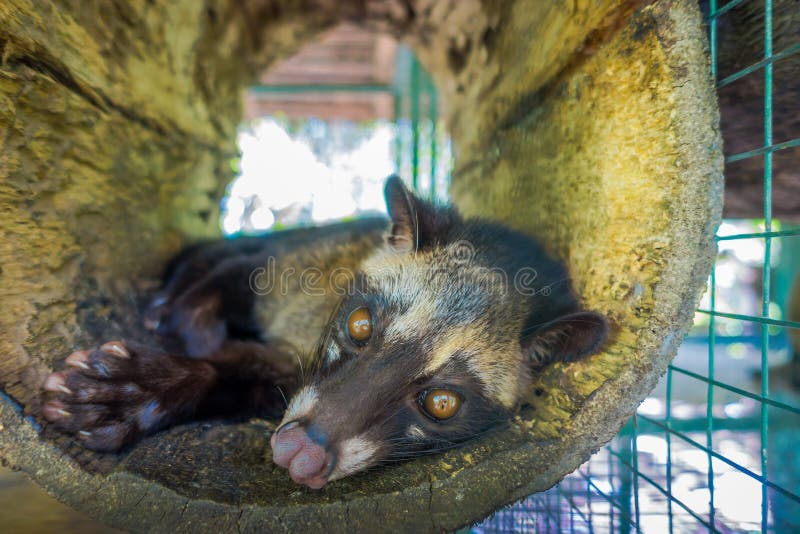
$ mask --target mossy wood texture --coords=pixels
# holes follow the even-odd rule
[[[688,0],[654,2],[438,1],[433,0],[361,2],[250,0],[9,1],[0,4],[0,269],[0,384],[6,395],[0,402],[0,455],[66,503],[119,527],[148,531],[376,530],[435,531],[457,528],[527,494],[550,487],[611,438],[664,371],[691,319],[714,254],[713,235],[721,211],[721,145],[704,35],[696,5]],[[617,326],[614,343],[587,362],[555,367],[541,377],[539,393],[508,429],[446,454],[376,469],[313,492],[295,486],[283,470],[274,470],[269,455],[269,422],[191,424],[154,436],[123,456],[97,456],[39,426],[38,388],[44,375],[73,349],[116,337],[144,336],[137,325],[140,302],[166,258],[187,240],[217,233],[217,202],[229,178],[242,87],[276,58],[286,56],[317,32],[345,19],[394,34],[410,43],[437,80],[456,149],[452,196],[465,213],[495,218],[537,236],[571,267],[575,286],[589,307],[608,313]]]

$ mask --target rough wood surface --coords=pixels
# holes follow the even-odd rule
[[[2,294],[0,364],[0,456],[68,504],[116,526],[149,531],[376,530],[433,531],[455,529],[529,493],[548,488],[610,439],[663,371],[689,323],[713,256],[713,237],[721,206],[721,148],[704,34],[697,8],[691,0],[640,2],[384,1],[349,2],[213,1],[11,1],[0,4],[0,182]],[[38,426],[38,389],[43,373],[75,347],[121,335],[135,338],[137,304],[165,257],[187,239],[216,232],[216,202],[228,178],[241,87],[271,61],[286,54],[320,30],[344,18],[393,33],[411,44],[439,83],[458,157],[451,193],[465,212],[494,217],[539,236],[572,267],[576,285],[590,306],[609,312],[619,326],[615,344],[589,362],[554,368],[542,378],[541,394],[509,429],[448,453],[371,471],[312,492],[295,487],[283,470],[273,470],[269,455],[270,422],[186,425],[149,439],[124,456],[93,455]]]

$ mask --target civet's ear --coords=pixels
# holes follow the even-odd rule
[[[384,189],[384,194],[390,219],[392,224],[388,240],[389,245],[398,252],[416,252],[443,240],[452,224],[458,217],[453,209],[441,206],[436,206],[414,195],[397,175],[392,175],[387,179]]]
[[[572,362],[597,352],[607,339],[609,330],[607,319],[599,313],[591,311],[579,311],[558,318],[537,328],[531,335],[521,341],[523,353],[530,370],[534,372],[551,363],[558,362]]]
[[[391,247],[400,252],[409,252],[418,250],[419,231],[416,199],[397,175],[392,175],[387,180],[384,191],[387,208],[392,224],[388,238],[388,242]]]

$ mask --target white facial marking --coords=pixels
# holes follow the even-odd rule
[[[316,389],[312,386],[305,386],[296,393],[292,399],[284,415],[282,424],[298,419],[306,415],[312,410],[318,399],[318,394]]]
[[[356,436],[341,443],[339,447],[339,453],[336,465],[333,471],[328,478],[329,481],[345,477],[361,470],[369,466],[369,461],[374,455],[378,449],[377,445],[361,436]]]
[[[430,324],[434,315],[436,309],[435,304],[436,300],[435,295],[429,294],[425,291],[418,291],[417,296],[418,300],[410,306],[408,310],[400,316],[394,317],[392,321],[385,331],[384,336],[386,342],[401,342],[419,330],[420,325],[425,325]]]
[[[408,429],[407,434],[411,437],[419,439],[422,439],[426,437],[426,435],[420,427],[416,425],[411,425]]]
[[[338,360],[340,356],[340,350],[338,346],[335,342],[331,342],[328,347],[326,356],[326,360],[329,364],[334,362]]]

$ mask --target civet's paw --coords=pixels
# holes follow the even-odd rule
[[[66,369],[49,374],[42,385],[47,399],[43,407],[43,416],[58,429],[72,434],[89,449],[104,452],[116,451],[171,423],[193,409],[197,401],[212,382],[214,370],[207,363],[171,355],[162,351],[135,344],[111,341],[94,350],[80,350],[72,353],[65,361]]]

